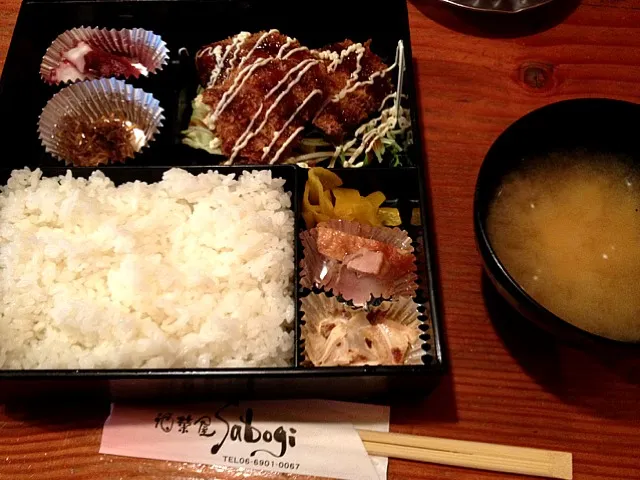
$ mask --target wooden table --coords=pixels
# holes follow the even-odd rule
[[[451,372],[431,396],[413,405],[392,408],[392,431],[572,451],[574,455],[575,478],[580,480],[640,478],[640,361],[631,354],[612,352],[585,352],[559,345],[511,315],[506,315],[483,280],[472,228],[472,196],[477,171],[491,143],[513,121],[533,109],[561,99],[599,95],[640,102],[640,0],[584,0],[581,5],[563,0],[525,17],[487,17],[436,5],[434,0],[412,0],[409,9],[433,204]],[[141,478],[211,479],[232,477],[211,467],[101,456],[97,453],[101,426],[109,410],[105,401],[80,408],[49,408],[44,398],[38,408],[0,409],[0,479]],[[389,478],[395,480],[525,478],[392,460]],[[0,0],[0,58],[4,59],[20,0]]]

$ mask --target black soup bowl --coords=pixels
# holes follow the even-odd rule
[[[542,157],[553,152],[582,150],[630,157],[636,163],[640,162],[640,105],[617,100],[593,98],[562,101],[546,106],[527,114],[505,130],[491,147],[480,169],[477,179],[474,202],[474,225],[477,244],[487,275],[500,294],[520,314],[565,342],[581,345],[605,344],[637,348],[639,344],[626,344],[587,332],[563,320],[545,308],[526,293],[522,287],[511,277],[492,248],[486,225],[489,208],[505,176],[518,168],[528,158]]]

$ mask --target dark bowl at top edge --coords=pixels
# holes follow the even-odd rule
[[[547,4],[554,0],[492,0],[440,0],[441,2],[452,5],[456,7],[471,11],[497,14],[502,15],[511,15],[529,11]]]
[[[640,118],[640,104],[604,98],[566,100],[548,105],[529,113],[509,126],[492,145],[481,166],[476,182],[473,211],[476,243],[486,274],[497,291],[519,314],[564,342],[582,347],[597,346],[620,348],[640,348],[640,342],[627,342],[610,339],[586,331],[567,322],[544,307],[530,296],[507,271],[493,249],[486,230],[486,220],[490,204],[504,176],[517,168],[526,157],[538,156],[557,151],[583,149],[590,151],[620,154],[631,158],[636,163],[640,163],[640,144],[637,140],[637,128]]]

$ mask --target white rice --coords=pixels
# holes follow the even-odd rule
[[[294,264],[293,241],[294,222],[289,194],[283,190],[284,180],[272,178],[270,171],[245,172],[237,178],[212,172],[195,176],[177,168],[166,172],[159,183],[132,182],[117,187],[99,171],[87,179],[73,178],[71,172],[56,178],[43,178],[40,170],[14,170],[6,187],[0,188],[0,369],[60,369],[205,367],[255,367],[290,365],[293,354],[293,280]]]

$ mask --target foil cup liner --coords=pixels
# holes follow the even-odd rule
[[[76,83],[66,87],[52,97],[44,108],[39,119],[38,133],[45,150],[56,158],[77,166],[94,166],[94,164],[79,164],[71,158],[74,146],[69,143],[73,141],[63,127],[66,122],[75,121],[90,124],[105,118],[116,117],[132,124],[132,154],[126,156],[129,158],[151,142],[161,126],[164,118],[159,102],[152,95],[116,79],[101,79]]]
[[[132,63],[141,65],[146,71],[142,75],[157,73],[168,63],[169,51],[161,37],[152,32],[140,28],[119,30],[102,28],[80,27],[63,32],[55,39],[47,50],[41,62],[40,73],[43,80],[49,84],[66,83],[75,81],[100,78],[90,73],[75,72],[71,73],[71,77],[60,81],[55,78],[58,67],[64,62],[64,54],[77,46],[80,42],[84,42],[100,50],[130,59]],[[73,76],[78,76],[74,80]]]
[[[332,220],[318,224],[315,228],[302,232],[300,236],[304,254],[301,264],[300,285],[309,289],[316,287],[332,293],[357,306],[365,305],[378,299],[391,299],[402,296],[413,297],[417,289],[417,268],[411,239],[406,232],[397,228],[375,227],[345,220]],[[393,270],[382,275],[369,274],[347,268],[341,261],[321,254],[318,244],[319,228],[327,228],[352,236],[377,241],[399,250],[404,254],[410,255],[410,268],[399,271]]]
[[[305,366],[351,366],[374,365],[416,365],[423,364],[422,358],[424,354],[419,306],[411,297],[401,297],[393,301],[386,301],[377,306],[367,309],[353,307],[338,301],[336,297],[320,293],[312,293],[301,299],[302,320],[301,329],[302,350]]]

